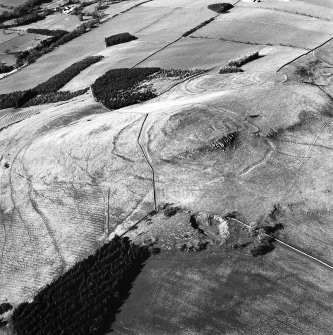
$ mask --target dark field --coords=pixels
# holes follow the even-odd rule
[[[332,292],[333,285],[330,271],[278,245],[275,250],[266,256],[254,258],[237,251],[228,250],[225,252],[221,250],[187,254],[178,253],[172,254],[163,253],[149,259],[141,274],[137,278],[130,296],[124,305],[113,326],[114,332],[109,334],[222,334],[330,334],[333,324],[331,312]]]

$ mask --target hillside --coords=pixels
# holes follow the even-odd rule
[[[228,1],[234,6],[221,14],[207,7],[217,2],[208,0],[155,0],[143,2],[130,0],[113,4],[109,2],[105,12],[109,19],[93,29],[43,55],[33,63],[0,80],[0,94],[32,89],[87,57],[102,56],[64,81],[55,91],[79,92],[77,96],[45,104],[0,110],[0,304],[7,301],[15,307],[25,301],[31,301],[37,292],[118,235],[127,236],[136,244],[158,248],[161,252],[148,258],[114,320],[110,316],[109,334],[329,334],[332,328],[333,214],[332,162],[333,144],[333,21],[331,1]],[[256,257],[255,250],[261,235],[253,235],[247,225],[258,230],[283,226],[273,238],[271,251]],[[104,38],[126,32],[138,38],[107,47]],[[10,324],[0,329],[0,334],[12,334]]]

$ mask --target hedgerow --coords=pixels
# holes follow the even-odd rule
[[[28,33],[32,33],[44,35],[49,36],[56,36],[60,37],[66,34],[68,34],[68,31],[64,30],[54,30],[46,29],[32,28],[28,28],[27,31]]]
[[[209,9],[218,13],[223,13],[233,8],[234,6],[232,4],[228,3],[215,3],[217,4],[212,4],[208,5],[208,9]]]
[[[105,39],[105,43],[107,47],[127,42],[138,39],[134,36],[127,32],[125,33],[121,33],[107,37]]]
[[[128,238],[121,238],[116,236],[113,240],[103,246],[92,255],[77,264],[67,272],[40,291],[30,303],[26,302],[19,305],[13,312],[12,321],[14,329],[17,335],[33,335],[87,334],[104,334],[107,327],[112,323],[119,308],[128,295],[132,283],[150,254],[148,247],[141,247],[131,243]]]
[[[136,103],[154,98],[156,96],[150,89],[138,89],[139,84],[155,73],[159,72],[162,69],[155,67],[157,68],[128,68],[112,69],[96,80],[92,86],[93,93],[97,100],[103,103],[107,107],[111,109],[116,109],[131,105]]]
[[[186,32],[181,36],[185,37],[191,34],[197,30],[205,26],[214,20],[214,16],[213,18],[211,18],[203,22],[197,26]]]

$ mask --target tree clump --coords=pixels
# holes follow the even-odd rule
[[[148,87],[140,85],[152,75],[160,71],[160,68],[155,67],[153,68],[125,68],[113,69],[107,72],[96,80],[92,86],[93,93],[97,100],[104,104],[108,109],[117,109],[135,104],[139,102],[146,101],[156,97],[156,94]]]
[[[208,9],[209,9],[218,13],[224,13],[233,8],[234,6],[232,4],[228,3],[215,3],[217,4],[212,4],[208,5]]]
[[[121,33],[107,37],[106,36],[105,41],[106,47],[128,42],[137,39],[137,37],[132,35],[127,32],[123,33]]]

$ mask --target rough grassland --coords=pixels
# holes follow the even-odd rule
[[[119,335],[138,334],[184,334],[184,330],[192,334],[247,334],[251,335],[264,334],[324,334],[329,333],[333,325],[330,310],[330,302],[333,298],[329,271],[281,247],[280,247],[264,258],[258,259],[238,254],[228,253],[223,255],[224,251],[220,250],[213,254],[205,252],[188,254],[162,254],[151,258],[135,282],[130,296],[123,306],[113,326],[113,334]]]

